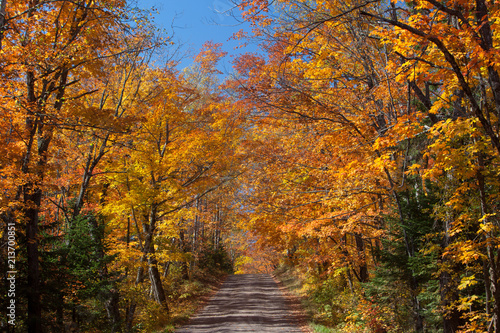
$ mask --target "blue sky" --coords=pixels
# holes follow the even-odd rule
[[[248,29],[248,26],[240,24],[236,19],[232,17],[230,11],[234,6],[230,0],[138,0],[140,8],[149,8],[154,7],[159,12],[155,16],[155,24],[159,27],[171,32],[173,26],[174,36],[174,41],[184,44],[180,53],[188,53],[192,55],[197,54],[204,42],[210,40],[214,42],[223,44],[223,50],[233,55],[247,51],[255,51],[256,47],[248,47],[243,50],[234,50],[241,42],[237,41],[229,41],[232,34],[241,29]],[[224,71],[230,71],[230,58],[225,61],[223,65],[226,69],[221,69]],[[181,62],[181,67],[189,66],[191,61],[188,57]],[[239,16],[239,12],[235,9],[234,14]]]

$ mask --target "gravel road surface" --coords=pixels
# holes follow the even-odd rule
[[[175,331],[179,333],[228,333],[249,332],[272,333],[280,332],[297,333],[303,332],[294,325],[290,314],[280,290],[270,275],[264,274],[244,274],[229,276],[215,295],[211,298],[207,304],[195,317],[190,320],[189,324]]]

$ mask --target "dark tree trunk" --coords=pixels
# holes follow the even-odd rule
[[[181,250],[182,248],[183,253],[187,253],[189,251],[187,242],[185,239],[185,234],[183,229],[181,229],[179,233],[180,244]],[[181,262],[182,279],[185,280],[189,280],[189,263],[185,260]]]
[[[2,43],[4,35],[4,32],[6,28],[7,19],[6,18],[6,6],[7,0],[1,0],[0,9],[0,51],[2,48]]]
[[[359,266],[359,278],[360,282],[367,282],[369,277],[368,274],[368,268],[367,266],[363,239],[361,235],[356,233],[355,236],[356,250],[357,248],[359,258],[361,262]]]
[[[42,192],[38,185],[29,180],[22,189],[25,208],[24,215],[26,223],[27,275],[27,282],[28,316],[27,321],[29,333],[38,333],[42,331],[41,312],[40,289],[39,252],[38,228],[39,218],[39,209],[41,204]],[[45,163],[46,154],[50,140],[42,138],[43,132],[43,126],[34,114],[34,112],[30,112],[26,119],[26,129],[29,134],[29,143],[23,160],[22,171],[25,174],[29,174],[31,170],[29,166],[32,161],[33,150],[34,152],[35,137],[39,135],[38,150],[38,156],[39,160],[36,165],[40,167],[37,173],[40,182],[43,177],[43,167]],[[26,74],[26,82],[28,103],[33,106],[36,102],[34,73],[29,71]]]
[[[133,324],[133,320],[135,312],[137,305],[134,301],[131,301],[126,310],[126,320],[125,318],[126,331],[127,333],[132,332]]]
[[[497,252],[492,245],[495,242],[488,239],[492,236],[487,232],[484,237],[485,243],[487,244],[486,251],[488,260],[484,264],[486,295],[486,312],[491,315],[491,322],[489,331],[498,332],[500,331],[500,286],[498,282],[499,278],[498,269],[498,264],[499,257]],[[476,176],[478,185],[481,208],[481,213],[485,218],[483,223],[489,223],[489,218],[485,216],[491,212],[488,202],[486,190],[485,179],[483,174],[485,167],[485,160],[483,155],[479,152],[478,159],[478,168]],[[490,302],[493,301],[491,307]]]
[[[25,211],[26,222],[27,256],[27,262],[28,266],[27,277],[28,289],[27,287],[28,309],[28,333],[38,333],[42,332],[41,313],[40,288],[40,281],[38,239],[38,209],[40,205],[41,197],[41,190],[32,188],[30,185],[25,188],[25,201],[32,206]]]
[[[58,330],[63,331],[64,329],[64,297],[63,293],[59,292],[58,295],[58,303],[56,306],[56,323]]]
[[[122,332],[121,325],[121,318],[119,310],[119,295],[118,291],[114,289],[110,291],[111,293],[110,297],[106,303],[106,310],[112,326],[112,331],[110,332],[115,332],[119,333]]]

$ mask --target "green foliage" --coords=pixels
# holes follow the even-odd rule
[[[348,293],[345,289],[345,281],[338,277],[330,277],[313,290],[311,294],[311,299],[317,307],[317,311],[315,317],[318,322],[327,324],[333,326],[335,326],[344,321],[348,315],[349,301]]]
[[[357,304],[356,295],[353,295],[347,287],[347,283],[345,275],[345,271],[340,271],[333,275],[321,277],[315,274],[312,275],[300,273],[296,268],[288,265],[279,265],[274,273],[275,275],[284,285],[290,292],[301,296],[302,306],[310,320],[309,326],[316,332],[338,332],[342,331],[340,330],[348,319],[356,310]]]
[[[217,271],[221,271],[230,274],[234,272],[233,262],[231,260],[229,255],[224,246],[220,245],[216,247],[212,245],[206,245],[200,253],[198,262],[200,269],[207,269],[212,272]]]
[[[323,325],[311,322],[309,325],[313,329],[315,333],[334,333],[337,331],[333,329]]]
[[[86,215],[80,215],[71,222],[67,233],[65,239],[66,260],[73,276],[83,284],[83,288],[78,291],[78,297],[84,299],[105,293],[111,288],[111,282],[106,266],[109,263],[113,260],[112,256],[106,255],[107,250],[107,246],[104,241],[104,224],[100,217],[91,213]]]
[[[437,201],[437,196],[431,185],[427,183],[427,193],[423,194],[421,179],[416,177],[408,179],[407,189],[399,193],[400,203],[400,210],[397,214],[398,218],[386,217],[388,227],[391,231],[390,237],[385,238],[382,242],[383,246],[375,252],[379,264],[374,268],[372,279],[363,285],[367,298],[380,308],[380,320],[391,328],[390,332],[404,332],[414,330],[419,316],[427,332],[437,332],[441,324],[439,312],[440,308],[440,298],[437,277],[438,268],[436,251],[430,250],[439,246],[439,239],[436,235],[435,221],[432,215],[432,207]]]
[[[46,324],[53,330],[59,330],[62,324],[62,316],[64,312],[71,313],[73,320],[81,321],[84,327],[88,322],[95,326],[98,322],[101,327],[106,327],[108,323],[103,306],[116,279],[108,273],[107,265],[113,258],[106,254],[107,247],[104,241],[104,223],[98,215],[93,213],[86,213],[78,216],[68,223],[66,231],[63,236],[49,234],[42,230],[43,240],[42,245],[49,250],[42,252],[42,278],[44,282],[44,292],[42,296],[46,309],[54,313],[53,321]]]

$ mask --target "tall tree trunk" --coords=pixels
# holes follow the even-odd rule
[[[33,189],[33,186],[25,186],[25,201],[30,207],[25,212],[26,223],[27,255],[27,262],[28,266],[27,277],[28,289],[27,287],[28,309],[28,333],[37,333],[42,332],[41,312],[40,289],[40,283],[38,239],[38,210],[40,205],[42,193],[40,189]]]
[[[58,304],[56,306],[56,326],[58,330],[63,331],[64,329],[64,295],[63,293],[59,291],[57,295],[58,300]]]
[[[6,28],[7,19],[6,16],[6,6],[7,0],[1,0],[0,9],[0,51],[2,48],[2,43],[4,36],[4,32]]]
[[[181,249],[184,254],[188,253],[189,250],[187,242],[185,238],[185,234],[184,229],[181,228],[179,232],[179,236],[180,244]],[[189,280],[189,264],[186,259],[181,262],[182,279],[185,280]]]
[[[27,274],[28,290],[28,332],[41,332],[42,328],[41,317],[41,305],[40,296],[41,292],[40,287],[39,248],[38,232],[39,216],[39,212],[43,193],[38,184],[30,182],[24,185],[23,191],[25,208],[26,229],[27,251],[28,270]],[[36,172],[39,182],[43,182],[44,171],[46,164],[46,156],[51,137],[49,134],[38,138],[38,155],[39,159],[37,163],[38,172]],[[41,126],[39,125],[39,134],[41,131]]]
[[[133,299],[132,301],[130,301],[126,309],[125,328],[127,333],[128,333],[132,332],[133,324],[133,320],[137,304]]]
[[[112,328],[112,333],[116,332],[118,333],[122,332],[121,323],[121,316],[119,310],[119,293],[116,289],[111,289],[111,294],[105,305],[108,316],[111,322]]]
[[[476,20],[479,27],[479,31],[481,38],[481,47],[486,51],[490,51],[493,47],[493,33],[490,25],[488,8],[487,4],[485,0],[476,0]],[[487,66],[488,74],[488,78],[489,84],[492,90],[493,97],[495,104],[496,116],[500,118],[500,78],[498,73],[492,65]]]
[[[485,264],[485,285],[487,286],[486,295],[486,312],[491,315],[491,322],[489,331],[500,332],[500,290],[498,268],[499,257],[497,252],[494,248],[494,241],[492,241],[490,233],[489,232],[485,234],[484,238],[486,245],[487,261]],[[483,218],[483,223],[486,224],[490,222],[490,218],[486,216],[491,212],[488,202],[483,172],[485,168],[483,153],[479,153],[478,158],[478,168],[476,176],[478,184],[481,212]],[[492,308],[490,308],[489,302],[493,301]]]
[[[169,312],[169,308],[167,302],[166,295],[162,283],[160,274],[158,268],[158,264],[153,252],[149,257],[148,261],[149,267],[149,277],[151,282],[153,293],[154,298],[156,302],[163,306],[167,313]]]
[[[492,244],[488,244],[487,249],[489,269],[489,282],[492,300],[493,300],[493,308],[491,309],[491,313],[492,317],[490,326],[493,328],[493,332],[497,333],[500,332],[500,289],[498,269],[498,255],[496,254]],[[492,241],[487,241],[487,243],[492,243]]]
[[[166,311],[169,312],[166,295],[162,284],[161,275],[158,269],[158,264],[157,260],[155,256],[155,252],[153,240],[154,240],[154,234],[156,227],[157,209],[154,205],[150,210],[149,217],[149,223],[144,223],[143,228],[146,233],[144,248],[144,255],[146,256],[148,264],[148,270],[153,296],[156,302],[163,306]]]
[[[28,286],[27,290],[28,306],[28,333],[42,332],[41,313],[40,288],[39,255],[38,231],[39,215],[39,209],[41,204],[42,192],[40,188],[31,180],[24,184],[22,189],[25,208],[24,215],[26,220],[27,280]],[[35,140],[37,133],[40,141],[38,144],[38,156],[39,160],[37,164],[42,167],[37,172],[39,183],[43,175],[44,157],[47,151],[49,139],[43,143],[43,128],[38,118],[33,111],[30,111],[26,119],[26,129],[29,134],[27,150],[23,159],[22,172],[27,175],[31,172],[29,165],[32,162]],[[27,101],[31,107],[35,107],[36,103],[34,72],[28,71],[26,75]]]
[[[368,274],[368,267],[366,261],[365,251],[364,246],[364,242],[362,237],[361,234],[356,233],[354,237],[355,237],[356,248],[358,252],[358,256],[361,261],[359,265],[359,276],[360,282],[367,282],[369,277]]]

